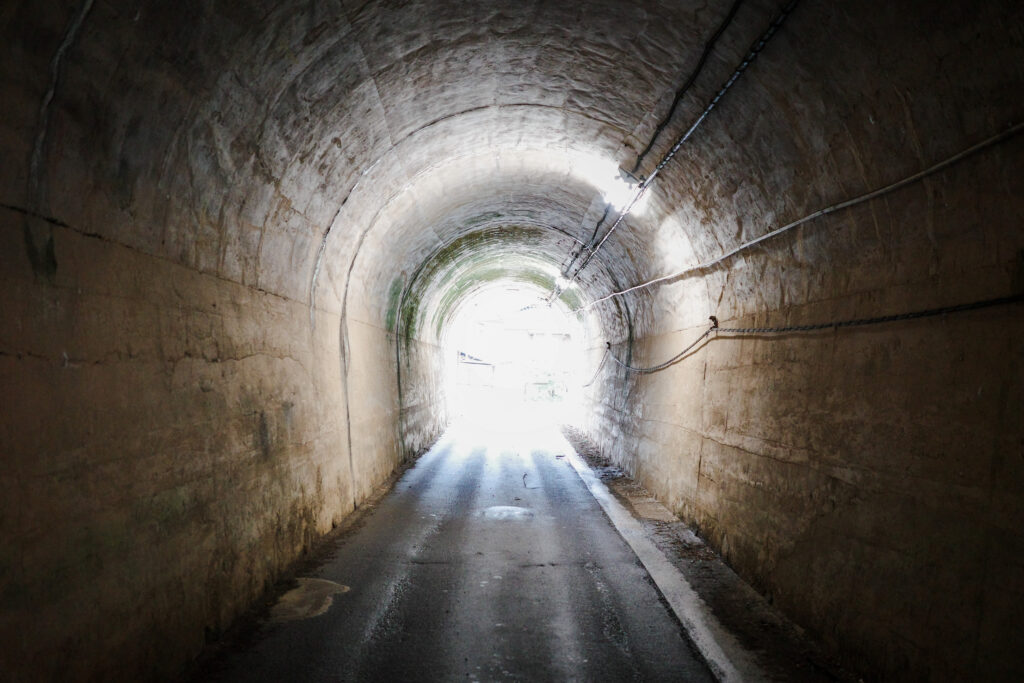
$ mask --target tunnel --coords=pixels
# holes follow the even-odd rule
[[[0,431],[0,678],[7,680],[179,680],[203,651],[440,438],[455,418],[449,333],[476,296],[514,290],[525,308],[556,311],[577,330],[571,428],[702,537],[735,573],[863,680],[1021,680],[1024,592],[1024,190],[1024,16],[1013,0],[978,2],[580,0],[574,3],[489,0],[178,1],[63,0],[2,6],[0,225],[2,427]]]

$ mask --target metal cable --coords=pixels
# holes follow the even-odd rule
[[[583,310],[603,301],[616,297],[666,281],[687,276],[710,268],[758,244],[820,217],[842,210],[892,192],[944,169],[963,159],[991,146],[1003,141],[1024,130],[1024,120],[1011,126],[1004,131],[978,143],[930,167],[903,179],[853,198],[831,205],[740,245],[729,251],[711,260],[631,287],[594,300],[576,310]]]
[[[660,371],[678,362],[691,350],[705,339],[716,329],[712,326],[693,342],[680,352],[667,361],[655,366],[644,368],[638,368],[627,364],[618,359],[614,354],[609,354],[613,361],[628,371],[640,374],[648,374]]]
[[[934,308],[899,314],[804,325],[773,327],[731,328],[715,328],[718,333],[741,334],[774,334],[813,331],[825,329],[853,327],[930,317],[1016,303],[1024,301],[1024,295],[1017,295],[1002,297],[957,305]]]
[[[570,279],[566,287],[574,281],[643,196],[658,175],[714,109],[723,97],[761,52],[799,2],[799,0],[792,0],[780,12],[761,36],[750,48],[743,59],[725,83],[711,100],[697,119],[664,156],[649,176],[638,185],[631,199],[620,213],[616,220],[595,247],[589,251],[586,257]]]
[[[658,138],[670,122],[683,98],[698,78],[717,42],[727,27],[731,24],[744,0],[736,0],[711,37],[706,41],[703,52],[687,80],[677,91],[668,112],[658,124],[652,134],[647,144],[639,154],[632,170],[632,174],[636,174],[647,155],[652,149]]]
[[[606,203],[601,218],[596,222],[591,236],[587,242],[578,239],[579,248],[573,251],[568,262],[560,271],[564,277],[571,272],[572,268],[584,251],[591,249],[600,228],[604,223],[607,218],[612,207],[610,203]],[[553,301],[561,291],[556,287],[553,291],[549,301]]]
[[[632,175],[636,174],[641,164],[653,147],[658,138],[670,122],[683,98],[702,72],[707,61],[719,38],[735,17],[744,0],[736,0],[711,37],[706,41],[703,51],[696,64],[685,82],[677,91],[666,115],[659,121],[648,142],[644,148],[639,154],[632,170]],[[567,275],[585,250],[591,250],[601,227],[607,219],[612,204],[606,204],[602,217],[595,224],[592,235],[587,244],[580,243],[580,248],[572,253],[569,263],[561,270]]]
[[[606,342],[606,348],[599,364],[589,381],[581,386],[581,388],[586,388],[592,385],[597,378],[605,364],[610,354],[610,342]]]
[[[637,368],[624,363],[609,352],[610,357],[619,365],[629,371],[641,374],[648,374],[660,371],[681,360],[684,356],[713,332],[719,333],[743,335],[778,334],[856,327],[937,316],[1019,303],[1024,303],[1024,293],[1009,296],[977,301],[965,304],[947,306],[889,315],[812,324],[771,327],[725,328],[719,327],[717,317],[711,316],[712,326],[693,342],[666,362],[647,368]]]
[[[718,92],[712,99],[698,118],[662,159],[645,182],[647,186],[671,160],[682,146],[716,106],[722,98],[761,52],[799,2],[799,0],[792,0],[778,14],[758,40],[754,42],[743,59]]]

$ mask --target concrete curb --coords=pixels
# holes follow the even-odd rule
[[[683,576],[648,537],[642,525],[611,493],[602,481],[566,441],[568,460],[607,515],[617,530],[632,549],[648,572],[686,631],[689,637],[717,679],[726,683],[768,680],[757,664],[754,655],[748,651],[722,626]]]

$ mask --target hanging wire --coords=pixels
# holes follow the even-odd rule
[[[593,249],[589,249],[586,257],[568,281],[567,286],[573,282],[615,231],[644,195],[658,175],[714,109],[726,93],[754,61],[800,1],[791,0],[778,14],[758,40],[754,42],[740,63],[695,121],[662,158],[648,177],[639,183],[633,195],[610,228]]]
[[[632,169],[631,174],[636,175],[643,161],[654,145],[660,135],[669,124],[683,98],[698,78],[717,42],[727,27],[731,24],[744,0],[736,0],[714,33],[706,42],[702,53],[695,67],[682,87],[677,91],[667,114],[657,125],[644,149],[640,152]]]
[[[711,315],[712,326],[685,348],[667,361],[651,367],[635,367],[622,362],[613,353],[607,352],[613,361],[628,371],[640,374],[651,374],[662,370],[680,361],[695,347],[714,333],[744,336],[774,334],[787,334],[873,325],[938,316],[1000,306],[1024,303],[1024,293],[988,299],[962,304],[939,307],[889,315],[809,324],[772,327],[721,328],[716,317]]]
[[[1024,121],[1016,123],[1000,133],[978,143],[930,167],[903,179],[853,198],[831,205],[740,245],[729,251],[711,260],[607,295],[594,300],[575,311],[584,310],[604,301],[669,280],[685,277],[711,268],[752,247],[820,217],[848,208],[895,191],[942,170],[971,155],[1003,141],[1024,130]]]
[[[613,361],[628,371],[640,374],[651,374],[662,370],[678,362],[684,358],[686,354],[703,341],[714,331],[715,327],[712,326],[693,342],[677,354],[668,360],[655,366],[643,368],[635,367],[627,364],[617,358],[614,354],[610,354]]]
[[[581,385],[581,388],[586,388],[592,385],[599,375],[608,358],[611,354],[610,347],[611,347],[610,342],[606,342],[606,346],[604,354],[603,354],[600,362],[593,374],[590,380],[586,383]]]
[[[1023,302],[1024,295],[1012,295],[963,304],[933,308],[898,314],[812,324],[775,327],[727,328],[714,328],[720,333],[749,335],[754,334],[781,334],[872,325],[937,316]]]
[[[710,55],[724,31],[731,24],[744,0],[736,0],[718,26],[715,31],[705,43],[703,51],[694,67],[684,83],[677,91],[667,113],[657,124],[646,145],[638,155],[630,175],[636,175],[643,161],[651,150],[661,134],[672,120],[680,103],[702,72]],[[590,249],[597,237],[599,229],[607,219],[611,208],[611,203],[606,203],[603,214],[595,224],[591,237],[585,246],[582,242],[580,248],[574,251],[569,262],[562,270],[563,274],[568,274],[585,249]]]

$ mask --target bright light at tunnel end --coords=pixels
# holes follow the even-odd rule
[[[532,287],[497,285],[476,292],[464,301],[441,340],[448,362],[445,391],[449,414],[460,429],[468,427],[498,433],[520,432],[561,424],[573,424],[579,421],[581,402],[580,386],[587,369],[586,334],[583,325],[560,304],[553,306],[538,306],[533,302],[540,292]]]

